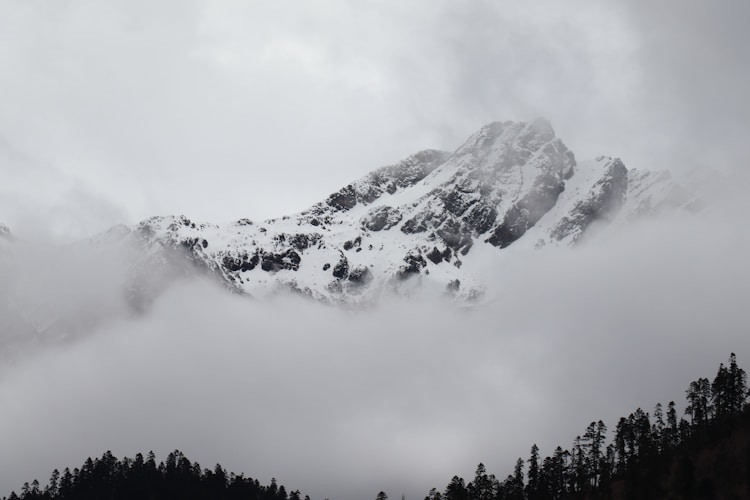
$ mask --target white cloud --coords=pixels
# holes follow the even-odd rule
[[[366,172],[427,147],[453,149],[482,124],[498,119],[528,119],[547,115],[578,154],[591,157],[604,152],[627,157],[628,146],[621,130],[631,131],[629,97],[639,70],[632,59],[633,30],[619,10],[580,5],[573,9],[551,1],[539,6],[477,2],[458,8],[449,2],[375,3],[332,1],[324,3],[167,2],[144,16],[141,3],[119,2],[90,8],[75,2],[57,6],[9,4],[3,8],[1,91],[9,104],[0,120],[0,133],[19,150],[35,155],[128,211],[110,217],[112,222],[130,222],[155,214],[178,213],[219,222],[243,217],[264,218],[301,210]],[[92,232],[97,229],[82,219],[81,224]]]
[[[264,303],[233,296],[202,282],[182,283],[161,296],[148,316],[100,322],[92,334],[64,346],[40,348],[0,371],[0,404],[5,409],[0,434],[5,435],[0,484],[7,491],[36,476],[43,480],[54,467],[77,466],[86,457],[111,449],[119,457],[153,449],[162,456],[177,447],[206,467],[217,463],[267,482],[272,476],[317,498],[353,498],[382,490],[418,498],[434,486],[442,489],[455,473],[470,478],[477,463],[483,461],[491,472],[503,477],[535,441],[547,455],[557,443],[566,448],[591,420],[603,419],[612,429],[618,417],[674,399],[681,406],[686,384],[701,376],[711,376],[732,350],[743,364],[750,360],[750,345],[744,332],[750,318],[743,302],[750,292],[750,271],[744,264],[750,241],[736,230],[743,212],[716,211],[643,222],[628,231],[574,250],[557,249],[502,257],[491,273],[490,293],[496,299],[480,310],[462,311],[429,302],[385,302],[378,308],[360,312],[343,311],[288,297]],[[85,312],[87,306],[106,304],[115,290],[101,286],[102,273],[85,280],[85,267],[77,266],[78,281],[88,283],[79,294],[64,294],[67,310]],[[52,276],[67,276],[64,259],[37,270],[42,284]],[[91,288],[103,291],[89,304]]]
[[[588,3],[434,2],[272,2],[58,3],[4,2],[0,8],[0,92],[5,106],[0,118],[0,221],[35,239],[79,236],[155,214],[182,213],[204,220],[269,217],[303,208],[369,170],[426,147],[452,149],[485,121],[546,116],[580,159],[604,153],[622,157],[630,168],[743,165],[747,100],[745,2],[726,0],[709,4],[621,2]],[[147,317],[108,323],[78,343],[38,352],[0,372],[0,435],[4,436],[0,486],[5,490],[110,449],[119,455],[179,448],[208,467],[218,460],[230,469],[305,490],[315,497],[349,498],[385,489],[395,498],[402,489],[411,497],[445,485],[454,473],[469,477],[480,460],[500,476],[536,441],[547,454],[556,443],[564,446],[593,419],[611,420],[640,407],[679,398],[688,381],[710,375],[731,350],[747,362],[747,237],[736,231],[747,212],[741,193],[702,220],[647,224],[623,237],[579,252],[535,253],[498,272],[499,302],[477,314],[458,314],[424,305],[387,305],[375,312],[352,314],[283,301],[274,307],[245,302],[199,285],[173,288]],[[92,300],[83,283],[99,291],[92,276],[67,295],[62,279],[48,297],[74,311],[110,301],[111,295]],[[29,287],[64,274],[65,264],[53,258],[40,268],[26,267]]]

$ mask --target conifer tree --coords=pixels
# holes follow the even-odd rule
[[[690,415],[692,426],[698,428],[705,427],[713,413],[712,396],[711,384],[707,378],[700,378],[696,381],[691,382],[689,387],[686,391],[686,396],[688,401],[688,405],[685,410],[685,414]]]
[[[60,479],[60,473],[58,469],[54,469],[51,476],[48,484],[46,488],[46,492],[51,496],[56,496],[58,492],[58,488]]]
[[[474,480],[467,486],[469,497],[473,500],[493,500],[497,493],[497,481],[494,475],[488,475],[485,467],[481,462],[476,469]]]
[[[742,411],[748,396],[747,377],[746,373],[743,369],[738,367],[735,353],[731,353],[730,358],[730,365],[728,371],[729,386],[728,409],[731,414],[736,414]]]
[[[527,496],[531,499],[537,499],[540,488],[540,478],[539,455],[539,449],[537,445],[533,444],[530,451],[530,457],[528,461],[529,465],[528,473]]]
[[[468,500],[469,498],[468,492],[463,478],[461,478],[458,476],[454,476],[451,481],[446,488],[444,495],[444,500]]]
[[[567,493],[568,474],[568,464],[570,453],[559,446],[556,448],[552,458],[552,473],[550,477],[552,488],[553,497],[558,497]]]
[[[632,433],[628,419],[621,417],[618,422],[614,441],[614,445],[616,457],[616,468],[617,472],[624,472],[631,458],[627,444],[631,440],[630,435]]]
[[[677,445],[679,434],[677,415],[674,401],[669,401],[666,417],[666,424],[662,439],[662,448],[667,449],[671,448]]]
[[[663,436],[665,432],[666,426],[664,419],[664,415],[662,403],[658,402],[655,407],[653,414],[654,420],[651,431],[652,435],[652,440],[656,443],[661,447],[663,440]]]
[[[432,488],[429,492],[428,496],[424,498],[426,499],[424,500],[443,500],[443,496],[442,495],[436,488]]]
[[[504,491],[505,497],[509,500],[523,500],[525,495],[524,476],[524,461],[522,458],[518,458],[515,465],[513,475],[508,477],[504,483]]]
[[[59,487],[59,495],[63,498],[69,498],[70,493],[73,487],[73,475],[67,466],[64,470],[60,480]]]
[[[633,455],[637,458],[641,458],[652,453],[651,426],[649,415],[640,408],[637,408],[636,411],[629,416],[630,424],[632,431],[632,443]]]
[[[572,447],[571,456],[572,461],[571,466],[570,486],[570,490],[576,492],[584,491],[587,481],[588,476],[587,471],[586,454],[584,450],[583,441],[581,436],[576,436]]]
[[[31,491],[32,495],[36,496],[40,494],[40,484],[38,480],[34,479],[31,484]]]
[[[731,383],[729,375],[729,370],[721,363],[718,372],[711,385],[711,398],[715,414],[717,418],[721,418],[731,413],[730,408],[730,403]]]

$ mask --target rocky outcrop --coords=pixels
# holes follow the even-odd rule
[[[357,204],[370,205],[385,194],[394,194],[400,189],[409,188],[426,177],[431,172],[446,161],[450,157],[450,153],[434,150],[425,150],[411,156],[395,165],[384,167],[374,171],[364,178],[343,188],[329,196],[325,202],[316,205],[308,212],[302,215],[312,214],[317,221],[321,215],[329,215],[333,212],[345,211],[354,208]],[[308,219],[312,222],[312,218]]]
[[[238,255],[227,254],[223,257],[222,264],[225,270],[229,272],[245,272],[252,271],[260,263],[260,257],[257,252],[251,256],[245,251]]]
[[[348,261],[342,251],[340,259],[334,267],[332,273],[335,278],[342,279],[346,279],[349,275],[349,265]]]
[[[430,287],[431,296],[448,296],[466,304],[482,299],[487,265],[504,265],[505,260],[491,261],[493,253],[509,248],[573,245],[608,228],[617,229],[646,214],[672,209],[701,210],[701,201],[674,181],[668,173],[628,169],[621,160],[605,157],[579,163],[544,119],[531,122],[496,122],[481,128],[453,153],[426,150],[353,181],[302,213],[259,222],[244,218],[224,225],[200,223],[183,216],[151,217],[134,226],[119,226],[79,244],[109,257],[104,268],[122,270],[121,296],[135,313],[148,310],[155,299],[174,282],[196,274],[216,280],[232,292],[256,297],[288,291],[330,304],[370,304],[386,291],[406,295]],[[90,318],[60,318],[60,313],[46,311],[46,302],[29,307],[0,290],[0,327],[12,341],[43,335],[64,336],[96,323]],[[14,256],[24,252],[23,243],[13,238],[8,227],[0,224],[0,266],[14,266]],[[107,253],[114,248],[128,247],[129,251]]]
[[[427,264],[419,249],[415,249],[406,254],[403,260],[404,264],[400,266],[396,275],[398,279],[403,280],[408,278],[413,275],[419,274],[421,270],[425,268]]]
[[[271,289],[288,288],[332,303],[358,301],[376,296],[381,286],[410,286],[421,281],[408,278],[428,275],[450,294],[466,299],[477,296],[484,276],[468,274],[464,264],[478,245],[490,245],[500,250],[521,240],[573,244],[597,221],[609,221],[665,204],[670,180],[642,173],[631,174],[621,160],[604,157],[580,166],[546,120],[530,122],[494,122],[482,128],[453,153],[432,150],[422,151],[394,165],[381,168],[349,184],[300,214],[259,222],[243,219],[224,227],[210,224],[199,224],[183,216],[148,219],[129,231],[152,253],[178,248],[189,261],[208,270],[235,291],[259,296]]]
[[[494,230],[491,237],[487,240],[490,244],[504,248],[523,236],[529,228],[534,226],[556,203],[559,195],[564,189],[564,181],[549,174],[535,179],[533,188],[526,195],[511,206],[503,220]]]
[[[298,271],[301,260],[300,254],[291,249],[289,249],[282,253],[262,253],[261,258],[261,270],[269,272],[276,272],[282,270]]]
[[[363,265],[358,265],[349,273],[348,280],[352,283],[358,286],[364,286],[370,283],[373,279],[372,273],[368,267]]]
[[[570,238],[572,243],[577,241],[591,224],[597,221],[609,220],[617,214],[624,204],[628,185],[628,172],[621,160],[608,158],[601,177],[592,187],[587,197],[576,202],[571,211],[567,214],[552,228],[550,235],[553,239],[560,240]],[[605,157],[600,157],[596,161],[602,161]]]
[[[400,222],[402,218],[401,212],[397,209],[387,206],[381,206],[370,210],[362,220],[362,226],[366,229],[373,231],[389,230]]]

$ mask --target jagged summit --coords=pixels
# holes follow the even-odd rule
[[[604,157],[578,163],[547,120],[539,119],[532,122],[494,122],[482,127],[453,152],[425,149],[395,164],[379,168],[341,188],[301,213],[264,221],[241,220],[223,225],[196,222],[184,216],[152,217],[132,227],[119,226],[92,240],[95,245],[118,245],[128,241],[136,247],[135,262],[128,263],[127,295],[138,308],[157,294],[169,279],[201,271],[217,278],[234,292],[263,297],[281,290],[291,290],[324,302],[351,304],[372,302],[386,290],[406,295],[418,289],[468,300],[481,296],[487,273],[474,254],[499,252],[510,246],[572,245],[580,241],[596,222],[619,225],[645,212],[686,204],[690,198],[667,174],[629,170],[620,159]]]
[[[577,164],[574,155],[556,135],[549,122],[541,118],[531,122],[493,122],[481,128],[453,153],[435,150],[420,151],[395,164],[378,169],[332,193],[329,197],[298,214],[260,222],[242,219],[225,226],[195,222],[183,216],[150,218],[128,231],[121,228],[114,234],[137,241],[147,262],[180,259],[217,276],[233,290],[259,297],[283,288],[331,303],[371,301],[386,289],[405,294],[416,288],[430,289],[469,299],[480,294],[484,284],[481,270],[469,271],[473,248],[479,245],[502,249],[521,241],[530,246],[577,243],[594,222],[623,220],[660,205],[675,192],[669,176],[629,172],[621,160],[605,157]]]
[[[447,152],[435,150],[425,150],[410,156],[395,165],[383,167],[372,172],[363,178],[348,185],[337,192],[330,195],[326,200],[315,205],[308,211],[302,212],[303,216],[310,215],[308,220],[315,224],[316,217],[324,217],[340,211],[347,211],[358,205],[371,205],[384,195],[393,195],[413,186],[423,179],[450,158],[451,154]]]
[[[9,228],[5,224],[1,223],[0,224],[0,238],[8,238],[11,236],[11,232]]]
[[[539,118],[530,123],[507,121],[503,122],[497,121],[484,126],[470,137],[455,153],[460,154],[469,151],[478,151],[485,150],[493,144],[521,142],[533,147],[555,139],[555,134],[550,122],[543,118]]]

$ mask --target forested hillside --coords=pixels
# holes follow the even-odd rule
[[[145,457],[139,453],[133,458],[116,459],[108,450],[101,458],[95,459],[88,458],[82,466],[73,470],[66,467],[62,473],[54,469],[47,485],[40,484],[38,480],[23,485],[20,495],[13,492],[5,500],[131,500],[218,500],[222,499],[231,500],[247,499],[264,500],[303,500],[299,491],[287,492],[286,488],[272,480],[270,485],[261,485],[258,480],[227,472],[219,463],[212,469],[204,469],[196,462],[192,462],[177,450],[168,455],[165,460],[157,464],[155,456],[152,451]]]
[[[513,471],[501,481],[480,463],[471,482],[455,475],[443,490],[432,489],[424,500],[469,500],[648,499],[701,499],[750,498],[750,405],[746,404],[748,393],[746,372],[738,366],[735,354],[731,354],[728,365],[721,364],[713,380],[698,378],[687,387],[684,416],[679,415],[674,400],[665,405],[658,403],[650,414],[640,408],[615,423],[612,439],[607,438],[608,426],[602,421],[592,421],[567,450],[559,446],[544,459],[534,443],[527,459],[519,458]],[[288,491],[274,480],[267,486],[241,474],[228,473],[218,464],[211,470],[192,462],[179,451],[172,452],[158,465],[152,452],[145,457],[140,453],[134,458],[116,459],[109,450],[99,459],[87,459],[81,468],[54,470],[46,485],[37,480],[24,484],[20,494],[13,492],[2,500],[173,499],[215,499],[302,500],[300,491]],[[383,500],[389,496],[381,491],[376,498]]]
[[[750,405],[746,405],[748,394],[746,371],[739,367],[733,352],[726,367],[722,362],[713,380],[701,378],[690,383],[686,392],[687,404],[683,416],[679,416],[673,400],[665,406],[658,402],[651,414],[639,408],[616,423],[613,438],[607,443],[607,425],[601,421],[592,421],[581,435],[575,437],[569,450],[558,446],[551,455],[542,459],[538,446],[532,444],[529,459],[519,458],[513,472],[502,481],[487,472],[483,464],[479,464],[474,478],[469,483],[455,475],[443,492],[433,488],[424,500],[541,500],[574,499],[697,499],[750,498]]]

